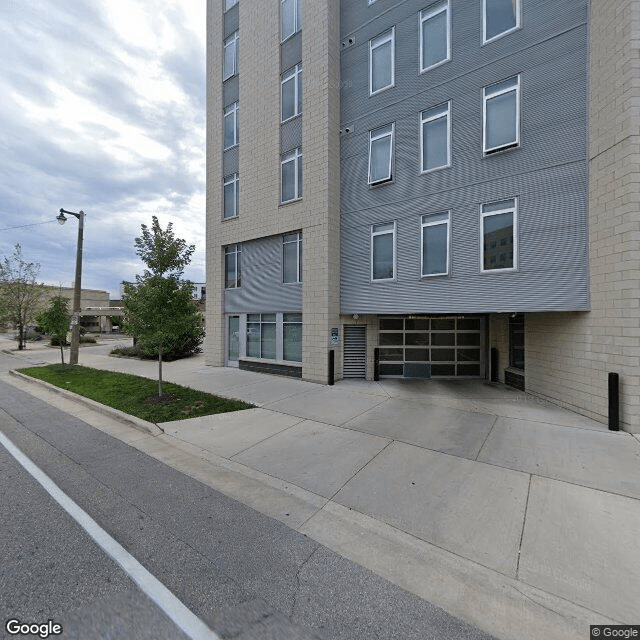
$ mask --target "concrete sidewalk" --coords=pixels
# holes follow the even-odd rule
[[[610,432],[603,425],[503,386],[476,381],[392,380],[378,382],[344,381],[331,387],[226,368],[206,367],[202,356],[164,365],[164,379],[202,390],[252,402],[256,409],[161,424],[164,434],[153,436],[126,428],[64,398],[13,378],[12,383],[39,395],[124,440],[143,451],[306,534],[352,560],[500,638],[589,638],[589,624],[612,622],[640,624],[640,440],[631,434]],[[109,357],[107,347],[92,347],[81,350],[80,364],[152,377],[157,373],[157,363]],[[60,353],[40,349],[14,354],[35,361],[56,361]]]

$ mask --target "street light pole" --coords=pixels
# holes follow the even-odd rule
[[[60,213],[57,217],[58,222],[62,225],[66,222],[65,213],[75,216],[79,220],[77,246],[75,278],[74,290],[73,311],[71,326],[71,342],[69,362],[72,365],[77,364],[78,360],[80,329],[80,314],[81,308],[80,304],[81,294],[82,249],[83,245],[83,230],[85,213],[82,210],[78,213],[67,211],[61,208]]]

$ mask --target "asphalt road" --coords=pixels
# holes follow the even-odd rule
[[[486,635],[338,555],[310,539],[184,475],[79,420],[0,382],[0,431],[82,509],[220,638],[246,640],[329,638],[338,639],[458,640],[489,639]],[[96,639],[180,639],[188,637],[167,616],[59,505],[0,444],[0,617],[2,637],[39,637],[9,635],[4,626],[7,619],[41,623],[50,619],[64,627],[61,638]],[[15,365],[15,359],[0,353],[0,368]]]

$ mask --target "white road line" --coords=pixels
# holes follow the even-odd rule
[[[221,640],[218,636],[194,614],[159,581],[148,571],[69,497],[41,470],[12,443],[4,434],[0,432],[0,442],[7,450],[25,469],[54,499],[131,578],[150,599],[187,635],[194,640]]]

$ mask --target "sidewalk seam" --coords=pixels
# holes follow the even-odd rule
[[[527,495],[523,515],[523,520],[521,533],[518,547],[515,577],[518,581],[519,568],[521,556],[522,546],[528,508],[528,505],[531,489],[533,475],[529,474],[529,479]]]

